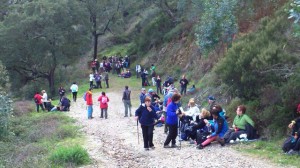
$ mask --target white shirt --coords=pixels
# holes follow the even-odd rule
[[[89,80],[92,81],[93,81],[94,77],[94,75],[92,74],[89,75]]]
[[[196,116],[199,115],[200,115],[200,111],[198,107],[196,106],[192,107],[186,112],[186,114],[187,116],[191,116],[192,117],[195,122],[196,120]]]
[[[43,92],[42,98],[42,102],[48,102],[48,99],[46,91],[44,94]]]
[[[76,84],[72,84],[70,88],[71,91],[74,92],[78,92],[78,85]]]

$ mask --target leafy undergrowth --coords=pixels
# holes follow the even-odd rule
[[[68,165],[79,165],[88,163],[89,158],[84,149],[78,150],[83,140],[78,126],[74,126],[75,121],[61,113],[50,113],[42,112],[38,113],[32,112],[11,119],[10,131],[10,135],[0,141],[0,167],[64,167]],[[56,161],[57,158],[49,156],[65,147],[65,153],[75,153],[73,158],[65,161],[60,160]],[[75,148],[68,148],[69,144],[74,144]]]
[[[281,147],[284,140],[285,139],[280,139],[282,140],[263,141],[259,141],[255,142],[238,144],[239,145],[234,146],[238,151],[251,155],[251,156],[266,159],[279,164],[283,166],[287,166],[286,165],[299,167],[299,158],[300,156],[294,155],[293,156],[287,155],[282,151]]]

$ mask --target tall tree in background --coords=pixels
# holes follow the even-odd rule
[[[50,90],[53,96],[55,92],[54,83],[55,76],[55,71],[59,65],[68,65],[73,63],[88,48],[87,45],[89,40],[85,26],[89,24],[87,20],[88,16],[81,4],[79,2],[72,0],[34,0],[32,1],[28,1],[22,4],[14,4],[10,6],[9,13],[0,25],[0,48],[2,52],[0,58],[9,71],[18,72],[27,82],[41,78],[48,81]]]
[[[115,20],[118,13],[122,4],[122,0],[82,0],[85,4],[88,10],[90,16],[90,20],[92,24],[92,31],[94,50],[93,55],[93,59],[97,59],[98,47],[98,38],[106,33],[107,31],[112,33],[112,22]]]

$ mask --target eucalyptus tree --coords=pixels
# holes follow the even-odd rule
[[[87,46],[89,39],[87,35],[88,32],[85,26],[89,24],[88,19],[88,15],[80,2],[72,0],[31,0],[20,4],[16,3],[11,5],[8,14],[0,25],[0,48],[2,52],[0,58],[9,71],[16,72],[23,76],[25,82],[41,78],[47,80],[52,94],[55,92],[54,85],[55,71],[59,65],[68,65],[76,61],[78,57],[80,57],[88,47]]]

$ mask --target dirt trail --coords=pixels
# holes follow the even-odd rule
[[[242,154],[230,148],[230,146],[220,147],[219,144],[214,144],[202,150],[197,150],[193,144],[192,145],[187,142],[182,142],[182,146],[181,150],[175,149],[165,149],[162,147],[166,136],[163,132],[163,127],[155,127],[154,136],[154,143],[157,149],[148,151],[144,151],[141,130],[139,126],[139,136],[140,144],[138,144],[137,131],[136,122],[133,117],[128,118],[124,118],[124,107],[121,98],[121,93],[107,93],[107,95],[110,99],[108,111],[108,119],[99,118],[100,114],[99,103],[97,99],[101,93],[93,93],[94,107],[94,111],[93,113],[94,119],[90,120],[87,119],[87,113],[85,103],[80,97],[77,102],[72,104],[71,111],[67,114],[71,117],[76,119],[78,125],[82,126],[83,131],[87,139],[85,143],[85,147],[88,151],[92,159],[92,164],[84,167],[128,167],[132,168],[139,167],[197,167],[253,167],[265,167],[279,167],[269,162],[259,159],[252,158]],[[136,108],[132,108],[132,114],[134,114]]]

